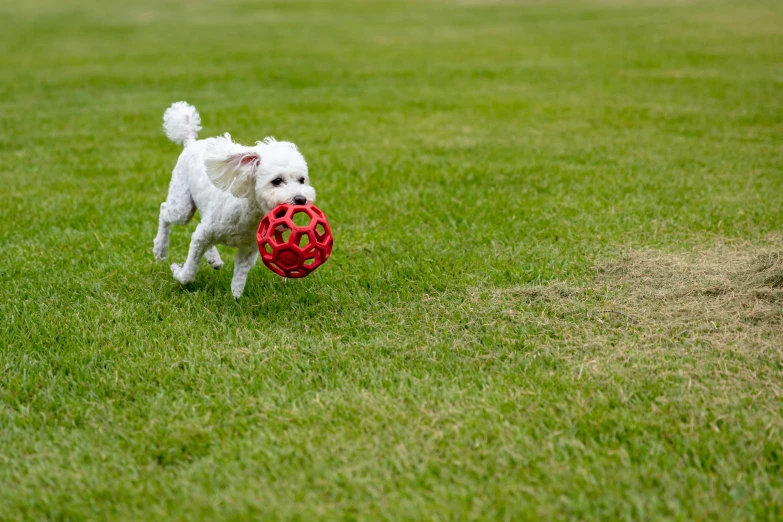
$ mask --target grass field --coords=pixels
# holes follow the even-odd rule
[[[145,0],[0,0],[0,520],[400,520],[404,519],[779,520],[783,517],[783,39],[783,3],[773,0],[647,0],[391,2]],[[181,288],[151,252],[159,208],[179,151],[161,132],[162,112],[180,98],[200,108],[206,137],[226,132],[246,144],[270,135],[295,141],[307,157],[319,204],[329,217],[337,240],[332,259],[309,278],[286,282],[258,264],[238,302],[230,294],[233,251],[221,248],[227,266],[219,273],[203,264],[195,283]],[[173,229],[170,261],[183,261],[194,224]]]

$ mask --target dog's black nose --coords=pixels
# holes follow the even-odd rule
[[[307,201],[305,197],[300,195],[298,195],[293,198],[293,203],[296,205],[305,205]]]

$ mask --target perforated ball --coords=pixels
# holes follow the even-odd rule
[[[299,278],[307,276],[327,260],[332,251],[333,239],[328,222],[323,212],[312,204],[302,205],[281,204],[263,217],[257,233],[257,241],[262,262],[271,270],[282,277],[291,278]]]

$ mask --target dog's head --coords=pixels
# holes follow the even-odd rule
[[[313,203],[317,195],[310,183],[306,161],[293,143],[268,138],[252,147],[245,147],[233,142],[227,133],[224,137],[209,139],[205,153],[205,163],[207,174],[213,184],[239,198],[254,198],[265,214],[281,203],[298,204]]]

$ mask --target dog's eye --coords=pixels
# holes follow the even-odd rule
[[[304,184],[305,183],[305,179],[304,177],[300,177],[302,178],[298,178],[300,179],[298,180],[300,184]]]
[[[271,182],[273,186],[279,186],[284,183],[282,178],[276,178]]]

